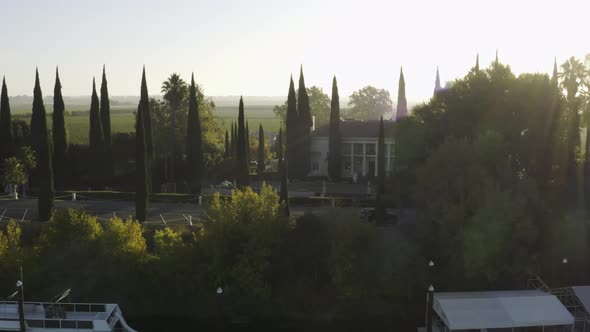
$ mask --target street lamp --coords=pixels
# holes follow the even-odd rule
[[[562,260],[563,268],[564,277],[564,281],[566,288],[568,285],[568,260],[565,256]]]
[[[426,327],[426,331],[428,332],[432,332],[432,324],[433,308],[433,304],[434,286],[431,284],[428,288],[428,298],[427,296],[428,302],[428,309]]]

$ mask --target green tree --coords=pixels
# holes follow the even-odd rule
[[[196,87],[193,74],[191,78],[191,84],[189,90],[189,107],[188,112],[187,141],[187,161],[189,185],[193,194],[200,194],[203,175],[205,169],[203,160],[202,141],[202,135],[201,124],[198,105]]]
[[[146,241],[143,235],[142,227],[138,222],[131,219],[124,221],[122,219],[114,217],[107,222],[101,235],[102,250],[111,257],[122,258],[128,258],[133,257],[137,258],[145,255],[147,251]]]
[[[286,143],[285,141],[286,149],[284,158],[292,161],[292,166],[295,170],[298,164],[293,161],[298,160],[299,144],[298,121],[297,104],[293,79],[291,75],[290,82],[287,104],[286,127]]]
[[[1,94],[0,95],[0,157],[5,157],[12,152],[13,148],[13,131],[12,126],[11,113],[5,78],[3,77]]]
[[[251,160],[250,155],[250,137],[249,124],[247,120],[246,122],[245,136],[246,150],[246,160],[249,166]]]
[[[36,162],[34,153],[29,146],[23,146],[21,150],[21,155],[19,158],[15,157],[10,157],[5,160],[3,164],[3,172],[2,183],[9,184],[13,186],[13,190],[16,191],[18,186],[28,182],[28,172],[36,167]]]
[[[348,114],[351,118],[362,120],[376,120],[382,115],[392,114],[393,110],[392,103],[389,92],[384,89],[378,89],[371,86],[367,86],[355,92],[350,96]]]
[[[168,103],[170,114],[169,116],[170,120],[169,128],[170,136],[169,140],[170,144],[166,147],[166,151],[170,151],[170,157],[171,163],[170,168],[172,181],[174,181],[175,160],[177,159],[176,150],[176,134],[179,129],[177,118],[183,115],[180,112],[182,105],[189,95],[189,90],[185,81],[176,73],[172,73],[168,79],[163,82],[161,89],[164,100]],[[196,100],[193,105],[194,106],[198,107]],[[189,118],[191,111],[189,108]],[[195,98],[196,96],[196,87],[195,89]],[[189,148],[187,144],[187,152]],[[198,115],[198,109],[197,111],[197,117]],[[194,183],[193,185],[190,187],[194,187]],[[191,125],[189,121],[189,126]]]
[[[334,75],[332,86],[332,97],[331,102],[330,123],[329,149],[328,160],[328,172],[331,179],[336,180],[340,179],[341,173],[341,145],[340,122],[340,115],[339,96],[336,78]]]
[[[309,97],[309,101],[311,110],[311,114],[315,117],[315,126],[316,128],[329,123],[330,117],[330,97],[324,92],[322,88],[316,86],[312,86],[306,89]],[[288,101],[287,100],[281,105],[275,105],[273,108],[273,112],[278,119],[284,124],[286,123]],[[296,96],[299,90],[295,90]]]
[[[405,81],[403,73],[403,69],[404,68],[400,69],[400,74],[398,90],[397,110],[396,113],[396,120],[399,120],[407,116],[407,103],[405,89]]]
[[[298,143],[297,152],[299,157],[296,170],[298,179],[306,177],[309,172],[310,166],[310,150],[311,140],[310,133],[313,123],[309,98],[305,84],[303,72],[301,67],[299,81],[299,85],[297,102],[298,124]]]
[[[378,223],[384,223],[386,214],[385,208],[385,204],[383,196],[386,192],[385,188],[386,184],[385,167],[385,154],[386,156],[384,136],[385,137],[384,129],[383,116],[381,116],[379,128],[378,140],[377,153],[377,182],[376,205],[376,219]]]
[[[53,104],[52,125],[53,148],[54,154],[53,164],[58,184],[59,185],[63,186],[68,169],[68,135],[65,123],[65,106],[61,90],[61,84],[57,67],[56,69],[56,76],[54,88]]]
[[[262,125],[260,123],[259,128],[258,147],[257,170],[259,175],[263,175],[265,168],[265,140],[264,131]]]
[[[37,154],[37,172],[39,184],[38,213],[38,217],[40,221],[47,221],[51,218],[55,193],[54,192],[52,157],[50,138],[47,131],[46,113],[39,81],[38,69],[36,72],[35,84],[33,96],[33,112],[31,123],[31,132],[35,130],[33,138],[33,146]]]
[[[232,159],[235,159],[237,156],[237,139],[236,128],[235,123],[232,122],[231,129],[231,151],[230,149]]]
[[[229,134],[227,129],[226,128],[225,135],[224,153],[224,157],[226,160],[230,158],[231,154],[231,150],[229,138]]]
[[[92,173],[90,178],[95,186],[99,186],[104,185],[105,175],[105,167],[107,163],[105,159],[105,145],[99,107],[99,101],[96,90],[95,80],[93,79],[92,92],[90,109],[89,144],[89,148],[92,161],[91,164]]]
[[[237,183],[240,187],[244,187],[249,185],[249,165],[247,159],[247,136],[245,122],[244,108],[243,97],[240,98],[239,107],[238,123],[237,134],[237,153],[236,174]]]
[[[153,133],[152,128],[152,112],[150,108],[149,96],[147,86],[145,70],[145,65],[142,72],[142,77],[140,97],[140,101],[145,114],[143,115],[144,126],[146,145],[146,150],[148,158],[148,161],[150,164],[154,154]],[[151,167],[148,163],[148,172]]]
[[[106,74],[105,66],[103,65],[102,79],[101,83],[100,94],[100,114],[101,124],[103,133],[105,156],[104,154],[105,162],[105,174],[110,178],[113,174],[112,146],[111,141],[111,135],[110,104]]]
[[[141,222],[146,221],[148,212],[149,190],[149,184],[151,181],[149,177],[150,174],[148,170],[149,164],[147,150],[147,141],[145,137],[145,132],[143,127],[145,122],[144,118],[146,115],[143,109],[143,106],[140,100],[136,117],[136,195],[135,193],[136,199],[135,205],[136,209],[136,218]]]
[[[284,157],[284,146],[283,139],[282,128],[279,128],[279,132],[277,137],[276,140],[276,146],[278,165],[277,170],[279,175],[282,176],[282,165]]]
[[[281,175],[280,194],[280,198],[281,208],[283,215],[289,217],[290,215],[289,201],[288,186],[288,167],[287,158],[283,158],[285,159],[280,163],[281,167],[278,169]]]

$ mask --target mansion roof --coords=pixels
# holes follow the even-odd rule
[[[340,125],[340,133],[342,138],[378,138],[379,130],[379,120],[368,120],[364,121],[358,120],[341,120]],[[316,128],[316,130],[312,132],[311,137],[329,137],[330,127],[329,123]],[[390,120],[384,120],[384,127],[386,135],[390,132],[393,127],[394,122]]]

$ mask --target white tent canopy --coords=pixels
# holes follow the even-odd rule
[[[574,322],[574,318],[555,296],[538,290],[518,291],[475,292],[453,293],[434,293],[434,310],[450,330],[486,329],[495,328],[511,328],[516,327],[572,325]]]

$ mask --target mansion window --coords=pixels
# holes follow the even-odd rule
[[[314,171],[318,171],[319,169],[319,162],[315,161],[313,161],[312,164],[312,170]]]
[[[372,155],[370,156],[376,155],[376,151],[375,144],[370,143],[372,144],[367,144],[365,145],[366,151],[366,155]]]

